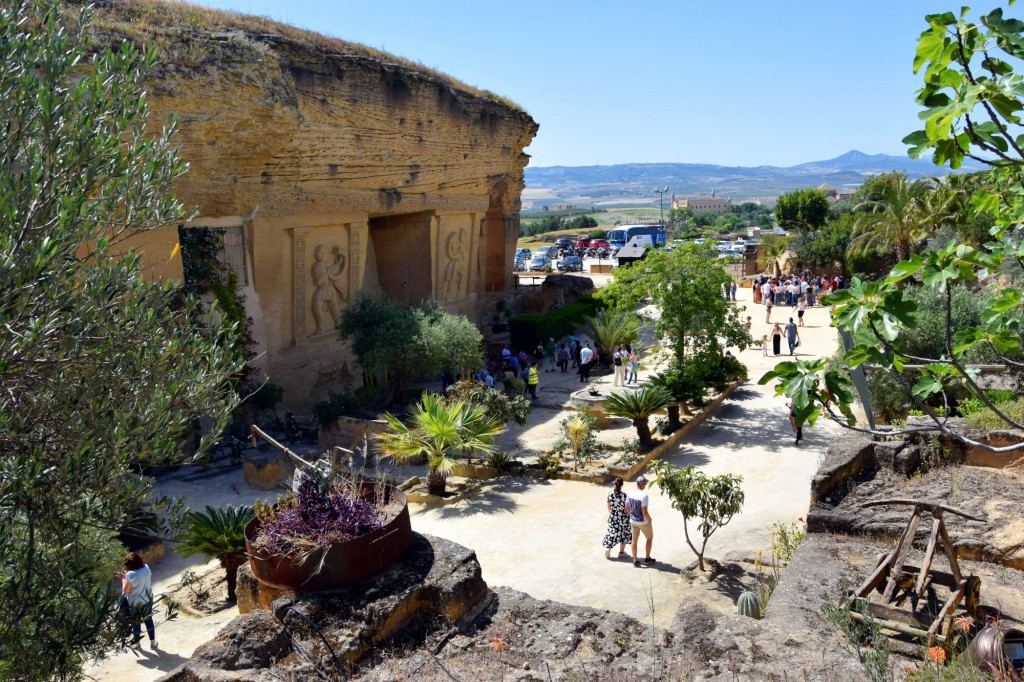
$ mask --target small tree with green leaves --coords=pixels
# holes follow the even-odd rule
[[[434,377],[445,371],[453,371],[458,367],[474,371],[484,365],[481,351],[482,333],[467,318],[444,311],[436,302],[428,301],[415,308],[393,300],[373,298],[367,294],[361,294],[341,312],[339,323],[340,337],[349,342],[362,367],[370,373],[388,377],[388,402],[398,405],[405,400],[405,390],[411,380],[417,376]]]
[[[704,554],[708,540],[718,529],[728,524],[735,514],[739,513],[744,501],[744,494],[740,485],[743,477],[727,474],[710,477],[691,466],[680,468],[667,462],[659,461],[654,463],[655,483],[663,493],[670,497],[673,507],[683,515],[685,540],[697,557],[699,570],[705,571]],[[698,549],[689,535],[689,521],[700,518],[697,529],[703,539]]]
[[[532,409],[532,403],[522,394],[512,394],[490,388],[481,382],[473,380],[463,380],[449,386],[445,392],[444,399],[449,405],[460,401],[466,404],[483,408],[488,416],[499,425],[504,425],[512,421],[519,425],[524,425]],[[467,461],[472,463],[473,450],[466,450]]]

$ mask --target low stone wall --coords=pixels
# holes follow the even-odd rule
[[[831,444],[828,448],[825,458],[811,484],[811,498],[813,503],[821,502],[834,494],[842,497],[853,484],[853,480],[868,468],[877,466],[875,455],[875,443],[866,438],[854,438]]]
[[[362,444],[363,436],[381,431],[384,426],[384,422],[377,420],[371,420],[342,416],[335,421],[335,423],[326,428],[321,427],[318,432],[318,445],[325,450],[335,447],[340,447],[350,450],[354,450]]]

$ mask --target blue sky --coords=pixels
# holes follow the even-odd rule
[[[199,0],[198,4],[261,15],[407,57],[518,102],[540,123],[540,132],[528,150],[536,166],[666,162],[785,166],[830,158],[855,148],[866,153],[904,154],[901,138],[919,126],[913,97],[920,79],[912,73],[913,52],[927,13],[958,9],[960,4],[911,0],[832,2],[741,0],[659,2],[524,0],[518,2],[440,1]]]

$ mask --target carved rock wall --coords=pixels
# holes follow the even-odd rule
[[[185,27],[174,25],[171,6],[145,1],[141,16],[125,2],[115,1],[99,10],[99,35],[105,42],[188,40],[187,60],[178,55],[154,77],[148,100],[154,125],[173,113],[181,119],[176,144],[191,167],[175,188],[180,200],[200,211],[190,227],[234,229],[243,243],[246,304],[256,324],[253,330],[269,379],[285,386],[288,405],[305,408],[332,388],[359,382],[360,372],[333,331],[339,311],[361,291],[415,303],[427,299],[439,300],[450,310],[480,320],[484,293],[509,288],[527,147],[539,127],[525,111],[436,75],[369,56],[348,44],[319,37],[307,41],[293,28],[255,34],[233,27],[231,15],[210,12]],[[175,225],[142,235],[131,246],[143,251],[156,276],[181,276],[180,259],[165,263],[178,237]]]

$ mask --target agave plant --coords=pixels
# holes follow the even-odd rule
[[[407,424],[388,412],[380,417],[386,422],[386,429],[375,437],[383,455],[402,462],[426,456],[428,469],[428,487],[433,494],[444,493],[446,478],[456,464],[453,454],[479,452],[485,455],[494,451],[493,438],[502,432],[503,426],[482,407],[459,400],[446,400],[435,393],[427,393],[411,411]]]
[[[610,395],[605,401],[605,409],[608,414],[624,417],[630,419],[636,429],[641,446],[649,446],[652,442],[652,436],[648,420],[651,415],[676,403],[672,395],[662,387],[647,386],[635,391],[627,391]]]
[[[636,341],[639,336],[641,328],[641,320],[635,313],[627,311],[621,311],[602,310],[594,317],[584,318],[584,331],[589,336],[600,346],[611,351],[620,345],[631,344]]]
[[[220,508],[207,505],[204,512],[190,512],[187,531],[178,539],[181,543],[178,549],[179,554],[184,557],[201,554],[218,559],[226,573],[228,596],[230,602],[236,602],[237,569],[246,561],[246,547],[243,528],[254,518],[254,509],[249,506],[228,506]]]

